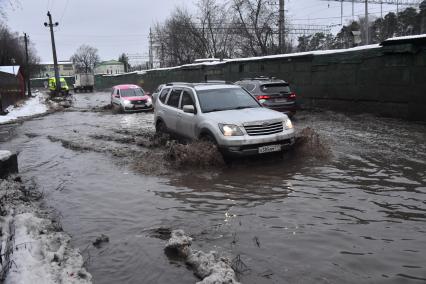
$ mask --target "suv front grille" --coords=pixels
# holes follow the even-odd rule
[[[131,102],[136,105],[139,105],[147,103],[146,102],[146,100],[138,100]]]
[[[268,135],[283,132],[283,122],[279,121],[281,122],[276,122],[270,123],[266,122],[261,124],[253,125],[245,125],[244,127],[248,134],[249,135],[251,136]]]

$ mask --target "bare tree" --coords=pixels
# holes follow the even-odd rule
[[[95,67],[100,60],[98,53],[98,49],[95,48],[88,45],[81,45],[77,50],[75,54],[71,56],[70,60],[72,61],[76,68],[78,72],[90,73],[93,72]]]
[[[273,11],[267,0],[232,0],[232,7],[238,16],[234,24],[234,25],[240,32],[242,39],[240,47],[241,49],[242,56],[251,56],[266,55],[276,53],[278,50],[275,40],[276,36],[274,30],[277,25],[278,20],[277,17],[277,13]]]
[[[123,53],[118,57],[118,61],[124,64],[124,72],[126,72],[126,73],[130,71],[131,67],[129,63],[129,57],[124,53]]]
[[[213,0],[198,0],[195,16],[181,8],[177,8],[170,17],[163,24],[157,24],[154,30],[154,44],[156,48],[156,53],[160,60],[160,66],[170,66],[188,63],[192,63],[194,59],[210,57],[221,58],[230,58],[242,56],[253,56],[273,54],[278,53],[277,34],[278,15],[266,0],[229,0],[225,1]]]
[[[170,18],[163,24],[157,24],[154,30],[155,33],[154,42],[160,49],[160,61],[164,61],[166,66],[191,63],[196,59],[201,57],[205,57],[205,44],[204,39],[196,25],[192,20],[192,17],[186,10],[178,8],[174,12]]]
[[[217,0],[200,0],[198,3],[198,22],[200,35],[203,40],[203,46],[205,50],[204,52],[210,57],[221,58],[225,58],[233,56],[235,48],[235,46],[231,41],[234,35],[232,24],[233,20],[229,11],[229,5],[225,3],[219,4]]]
[[[34,46],[30,39],[28,47],[29,49],[29,70],[25,70],[26,64],[26,58],[25,51],[24,38],[17,33],[12,32],[6,25],[0,23],[0,65],[11,65],[13,64],[20,65],[24,71],[25,74],[29,74],[27,72],[33,74],[37,71],[37,67],[39,63],[39,58],[36,53]]]

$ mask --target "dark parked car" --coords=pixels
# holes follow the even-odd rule
[[[243,79],[234,83],[243,87],[255,96],[263,106],[271,109],[286,113],[290,117],[294,115],[297,109],[296,98],[296,94],[292,92],[289,85],[286,81],[273,78],[259,77],[261,78],[253,78]]]

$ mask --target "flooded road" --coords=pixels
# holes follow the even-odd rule
[[[21,174],[26,181],[34,180],[45,194],[46,204],[54,209],[60,217],[64,230],[72,235],[74,244],[81,249],[96,283],[194,283],[198,280],[182,262],[167,258],[163,250],[166,242],[155,234],[158,228],[183,229],[194,238],[193,247],[204,251],[215,250],[232,260],[239,257],[243,264],[239,276],[242,283],[421,283],[426,281],[426,126],[397,120],[378,118],[366,115],[347,116],[330,112],[305,112],[297,114],[294,123],[298,131],[310,126],[320,137],[321,144],[309,143],[283,156],[238,161],[229,166],[214,166],[207,169],[189,166],[178,168],[163,161],[168,147],[152,147],[147,144],[154,131],[152,113],[118,114],[100,108],[109,103],[109,93],[78,94],[75,109],[27,121],[15,129],[11,140],[2,143],[2,148],[18,151]],[[91,243],[102,234],[109,236],[109,242],[97,249]],[[324,155],[324,144],[331,152]]]

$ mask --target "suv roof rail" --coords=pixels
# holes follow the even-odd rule
[[[260,77],[244,78],[240,79],[243,80],[281,80],[276,78],[277,77],[270,76],[272,77],[262,76],[258,76]]]
[[[234,85],[234,82],[230,81],[222,80],[208,80],[205,82],[203,83],[212,84],[229,84]]]
[[[165,84],[166,86],[181,85],[193,85],[193,83],[183,82],[170,82]]]
[[[192,87],[202,85],[208,85],[221,84],[225,84],[234,85],[234,83],[230,81],[214,80],[209,80],[211,81],[203,82],[190,83],[186,82],[170,82],[164,85],[167,86],[183,85],[185,86]]]

